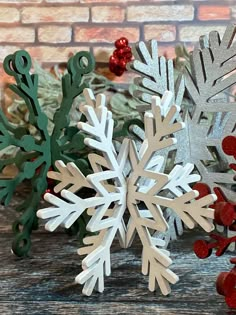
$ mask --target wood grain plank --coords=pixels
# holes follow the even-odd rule
[[[233,255],[229,253],[217,258],[213,255],[207,260],[198,260],[192,250],[193,241],[205,234],[200,231],[186,231],[181,238],[170,245],[171,256],[174,262],[172,269],[179,275],[180,280],[172,289],[172,293],[166,297],[162,296],[159,291],[152,293],[147,290],[148,279],[141,274],[141,245],[137,239],[133,247],[128,249],[120,249],[117,241],[112,248],[112,275],[105,279],[105,292],[101,294],[95,292],[89,297],[81,295],[82,287],[74,283],[74,278],[81,270],[81,259],[76,253],[79,243],[76,237],[68,237],[63,230],[53,233],[45,232],[42,227],[32,235],[32,250],[29,257],[22,259],[15,257],[10,250],[13,235],[10,230],[10,224],[15,215],[14,209],[24,197],[24,192],[15,197],[11,206],[6,209],[0,206],[0,314],[24,314],[28,315],[41,314],[79,314],[83,315],[100,314],[106,315],[115,314],[148,314],[185,315],[236,314],[236,312],[228,310],[223,297],[217,294],[215,288],[215,282],[218,274],[222,271],[230,270],[231,266],[228,259]]]

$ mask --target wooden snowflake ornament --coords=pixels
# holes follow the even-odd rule
[[[14,157],[0,160],[0,171],[3,172],[5,167],[11,165],[15,165],[19,171],[14,178],[0,178],[0,201],[6,205],[10,202],[17,186],[25,180],[30,180],[31,184],[31,190],[27,198],[16,210],[23,213],[17,218],[13,224],[14,239],[12,243],[12,250],[19,257],[27,255],[31,247],[31,234],[38,226],[38,219],[36,214],[41,198],[47,187],[47,173],[50,167],[54,167],[55,161],[60,159],[67,163],[70,161],[75,161],[79,168],[87,174],[89,173],[89,166],[87,161],[78,155],[76,159],[73,153],[73,148],[78,152],[84,148],[84,137],[77,129],[69,126],[69,113],[75,98],[80,94],[87,85],[82,82],[82,77],[92,71],[94,67],[94,60],[90,53],[81,51],[70,58],[67,67],[68,72],[62,78],[62,87],[63,93],[60,107],[56,112],[53,118],[54,127],[51,135],[47,128],[49,120],[39,104],[38,91],[38,74],[31,74],[31,59],[29,54],[23,50],[19,50],[5,58],[4,63],[4,68],[7,74],[15,78],[16,84],[11,84],[10,87],[12,91],[24,100],[29,112],[29,124],[37,131],[37,135],[32,134],[28,125],[17,126],[9,122],[3,111],[0,110],[0,150],[8,148],[11,146],[18,148]],[[86,64],[82,61],[86,59]]]
[[[158,49],[158,44],[156,40],[152,40],[147,43],[142,42],[138,42],[132,49],[134,60],[127,65],[130,70],[141,76],[134,80],[136,88],[134,94],[143,104],[136,107],[140,112],[150,109],[153,94],[154,95],[163,96],[166,90],[171,91],[173,96],[173,103],[180,107],[183,102],[184,90],[185,88],[183,75],[179,75],[177,79],[175,78],[173,60],[167,59],[163,56],[159,56]],[[177,236],[183,235],[183,224],[180,218],[169,208],[164,212],[165,219],[168,223],[169,227],[168,231],[164,233],[158,233],[158,237],[161,237],[165,242],[167,247],[170,241],[177,239]],[[166,165],[167,158],[175,152],[177,148],[177,144],[176,143],[163,149],[160,153],[165,159],[164,165]],[[136,127],[134,131],[140,139],[144,140],[144,133],[142,129]],[[180,116],[177,121],[183,121]],[[179,131],[176,135],[177,138]],[[179,150],[180,146],[178,146]]]
[[[110,249],[115,236],[118,236],[122,247],[130,247],[136,234],[140,239],[143,247],[142,262],[142,273],[149,276],[149,289],[154,292],[157,284],[164,295],[170,294],[170,284],[178,282],[178,276],[169,269],[172,262],[169,252],[164,249],[166,243],[157,236],[156,232],[164,232],[168,229],[168,225],[163,214],[166,209],[172,209],[189,228],[194,228],[197,223],[205,230],[209,232],[213,227],[211,221],[214,216],[214,210],[206,207],[215,200],[215,195],[210,194],[197,200],[198,192],[191,189],[190,185],[199,179],[199,175],[191,174],[193,167],[190,163],[185,166],[177,165],[168,175],[163,172],[165,160],[158,152],[175,144],[176,140],[174,134],[184,128],[184,124],[176,120],[180,107],[171,104],[173,96],[171,92],[166,91],[162,98],[153,96],[151,111],[147,111],[144,118],[145,132],[144,139],[141,146],[137,147],[134,141],[124,139],[117,153],[112,141],[113,128],[114,124],[111,114],[105,105],[105,95],[100,95],[95,99],[91,90],[85,88],[84,92],[87,104],[80,107],[80,109],[88,121],[78,123],[78,128],[89,136],[84,140],[87,145],[102,154],[94,153],[88,156],[94,173],[85,177],[73,163],[65,164],[58,161],[58,172],[49,172],[49,177],[59,181],[54,190],[61,191],[62,199],[51,194],[46,194],[45,199],[52,204],[52,207],[42,209],[37,212],[38,217],[47,220],[46,229],[53,231],[60,225],[64,225],[68,227],[86,210],[91,218],[87,226],[87,230],[96,234],[84,238],[85,247],[78,250],[78,255],[86,255],[82,262],[82,271],[76,278],[76,282],[84,284],[83,293],[87,295],[91,294],[95,287],[101,293],[104,289],[104,276],[111,274]],[[94,190],[94,196],[82,199],[75,194],[83,187],[88,187]],[[126,210],[130,218],[126,228],[123,217]]]
[[[194,49],[191,55],[191,64],[190,71],[186,70],[185,75],[186,89],[193,104],[193,110],[191,114],[191,119],[188,119],[188,124],[193,131],[189,133],[191,147],[195,143],[198,150],[198,154],[192,154],[192,159],[202,177],[202,181],[208,185],[212,190],[218,186],[226,196],[232,201],[236,201],[236,195],[232,188],[235,183],[233,174],[228,171],[231,158],[222,151],[222,142],[225,137],[231,133],[235,132],[236,112],[235,102],[231,102],[226,92],[234,85],[236,81],[234,56],[236,56],[236,46],[234,41],[236,30],[236,25],[228,25],[222,39],[216,31],[210,32],[209,36],[202,36],[199,41],[200,43],[200,49]],[[187,156],[183,154],[177,154],[177,163],[179,160],[186,161]],[[209,117],[205,123],[201,118],[204,114]]]
[[[141,42],[137,43],[133,49],[135,60],[130,63],[129,68],[140,76],[134,80],[137,87],[136,95],[147,105],[140,106],[140,110],[150,107],[152,94],[162,95],[166,87],[173,91],[175,103],[182,107],[182,111],[177,120],[185,122],[186,127],[176,134],[177,144],[164,150],[163,155],[171,160],[173,164],[183,164],[190,163],[195,165],[195,169],[201,177],[202,182],[208,185],[213,193],[215,188],[220,188],[230,201],[236,202],[235,183],[234,175],[229,171],[229,167],[232,163],[232,154],[228,154],[222,150],[221,144],[226,135],[235,136],[236,109],[235,102],[231,102],[228,93],[236,81],[235,71],[236,67],[233,59],[236,55],[235,43],[236,25],[229,25],[222,37],[215,31],[206,36],[200,37],[199,44],[200,48],[196,47],[190,55],[190,66],[185,68],[182,76],[175,80],[172,60],[167,60],[162,56],[158,56],[158,45],[154,39],[147,43]],[[183,232],[183,226],[170,209],[166,214],[166,218],[170,226],[169,233],[162,236],[167,241],[174,239]]]

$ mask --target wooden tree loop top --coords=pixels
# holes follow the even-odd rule
[[[7,56],[4,61],[4,69],[7,74],[12,76],[16,76],[16,74],[25,75],[29,72],[32,64],[30,55],[26,51],[22,50],[19,50],[14,53]]]

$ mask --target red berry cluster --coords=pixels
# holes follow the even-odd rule
[[[230,230],[236,231],[236,204],[228,200],[227,198],[220,189],[216,187],[214,190],[217,196],[217,200],[211,207],[215,209],[215,214],[214,219],[216,224],[227,227]],[[230,237],[224,237],[220,235],[210,234],[211,241],[199,240],[195,242],[194,247],[194,251],[197,256],[202,259],[209,257],[211,254],[213,249],[216,249],[216,256],[220,256],[224,253],[231,243],[236,243],[236,236]],[[229,272],[222,272],[218,277],[216,283],[217,292],[222,295],[225,296],[225,300],[228,306],[232,308],[236,308],[236,266]],[[222,148],[225,153],[232,156],[236,159],[236,136],[229,136],[223,139]],[[205,184],[199,183],[195,185],[194,189],[198,190],[201,197],[205,196],[210,192],[210,188]],[[231,258],[231,263],[236,265],[236,258]],[[236,164],[229,164],[232,169],[236,170]]]
[[[115,46],[116,48],[113,53],[109,60],[109,68],[111,72],[118,76],[121,76],[126,70],[126,64],[131,61],[132,57],[131,47],[128,46],[128,39],[124,37],[120,37],[122,38],[116,40],[115,42]]]

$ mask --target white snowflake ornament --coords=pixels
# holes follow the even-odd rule
[[[145,131],[144,139],[138,150],[135,143],[128,139],[124,139],[117,154],[112,142],[113,124],[112,116],[105,105],[105,95],[100,95],[95,99],[91,90],[84,89],[86,104],[80,107],[81,112],[86,116],[87,122],[78,124],[78,128],[89,136],[85,140],[86,145],[102,154],[93,153],[88,156],[94,173],[85,177],[73,163],[66,165],[59,161],[57,163],[58,172],[49,172],[49,177],[59,181],[55,188],[56,193],[60,191],[63,199],[47,193],[44,198],[54,206],[39,210],[37,216],[48,221],[45,226],[50,231],[55,230],[60,224],[69,227],[85,210],[91,218],[87,226],[87,230],[96,234],[84,238],[85,247],[78,250],[78,255],[86,255],[82,262],[82,271],[76,278],[76,282],[84,284],[83,293],[90,296],[95,287],[101,293],[104,289],[104,277],[111,274],[110,249],[114,239],[117,235],[123,248],[130,246],[136,234],[140,239],[143,247],[142,262],[142,273],[149,276],[149,289],[154,292],[157,284],[164,295],[170,294],[170,284],[178,282],[178,276],[169,269],[172,262],[169,252],[164,249],[166,243],[157,236],[157,232],[165,232],[169,227],[163,214],[166,209],[171,209],[191,229],[198,223],[205,231],[211,231],[213,227],[211,221],[214,216],[214,210],[206,206],[215,201],[215,195],[209,195],[197,200],[198,192],[191,189],[190,184],[199,179],[199,175],[191,174],[193,167],[190,163],[185,166],[177,166],[168,174],[161,172],[165,159],[157,153],[163,149],[172,146],[176,141],[174,134],[185,127],[183,123],[176,121],[180,108],[172,104],[172,92],[165,92],[162,99],[153,96],[151,111],[146,112],[144,117]],[[78,192],[83,187],[94,189],[94,196],[83,199],[78,196]],[[126,210],[130,218],[126,228],[123,218]]]

